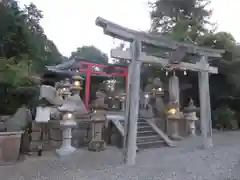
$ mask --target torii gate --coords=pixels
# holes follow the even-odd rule
[[[133,30],[126,28],[106,20],[100,17],[98,17],[95,24],[103,28],[105,34],[131,43],[130,51],[123,51],[116,49],[111,51],[111,56],[115,58],[127,59],[131,60],[129,67],[126,107],[125,129],[124,146],[126,151],[125,162],[130,165],[135,164],[136,152],[137,124],[139,105],[139,93],[140,85],[140,69],[142,63],[159,63],[165,66],[170,66],[172,65],[170,60],[147,55],[141,51],[143,44],[149,45],[153,45],[160,48],[166,48],[172,51],[175,51],[179,48],[184,47],[187,53],[194,54],[200,56],[201,60],[195,64],[190,63],[180,62],[177,65],[178,67],[199,72],[199,84],[200,106],[200,110],[201,130],[205,147],[211,147],[212,145],[211,111],[210,104],[209,81],[209,73],[218,73],[218,69],[208,65],[208,57],[221,58],[221,54],[225,51],[206,48],[184,43],[180,43],[172,40],[160,35],[151,35],[147,33]]]

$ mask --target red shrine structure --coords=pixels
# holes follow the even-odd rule
[[[111,64],[107,63],[103,64],[97,63],[96,61],[86,60],[80,58],[76,58],[57,65],[55,66],[46,66],[46,70],[43,75],[44,83],[50,84],[54,83],[57,79],[61,79],[61,78],[70,76],[79,75],[83,77],[84,79],[83,88],[84,86],[84,103],[87,110],[88,108],[90,99],[91,85],[91,78],[93,77],[102,78],[100,77],[108,78],[115,77],[119,76],[124,78],[125,82],[127,85],[128,70],[127,66]]]

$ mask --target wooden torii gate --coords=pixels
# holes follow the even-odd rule
[[[160,35],[151,35],[147,33],[133,30],[126,28],[99,17],[95,20],[97,25],[103,28],[105,34],[131,43],[130,51],[123,51],[116,49],[111,51],[111,56],[115,58],[127,59],[131,60],[129,67],[127,95],[126,102],[125,133],[124,141],[125,153],[125,163],[130,165],[135,164],[136,152],[137,124],[139,105],[139,93],[140,85],[140,69],[142,63],[159,63],[165,66],[171,66],[171,63],[169,59],[160,58],[152,56],[149,56],[142,52],[142,45],[152,45],[161,48],[167,49],[173,52],[180,48],[185,47],[186,53],[198,55],[201,61],[194,64],[190,63],[180,62],[176,66],[199,72],[199,86],[201,130],[205,147],[211,147],[212,145],[211,109],[210,105],[209,82],[209,73],[218,73],[218,69],[208,65],[208,57],[221,58],[221,54],[225,51],[221,50],[211,49],[203,47],[199,47],[191,44],[177,42]]]

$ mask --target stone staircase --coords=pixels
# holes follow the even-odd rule
[[[166,146],[174,147],[175,145],[174,144],[162,130],[165,128],[160,128],[154,123],[154,119],[152,119],[154,115],[153,111],[152,111],[153,108],[149,103],[147,108],[152,110],[147,113],[145,108],[141,108],[145,106],[142,106],[144,101],[144,94],[140,88],[140,96],[139,115],[137,133],[137,146],[139,149],[154,148]],[[116,120],[115,119],[114,123],[117,128],[122,136],[124,136],[124,121]],[[159,125],[162,126],[164,125]]]
[[[137,145],[139,149],[153,148],[162,147],[166,145],[165,141],[162,139],[161,138],[157,132],[151,127],[147,121],[141,118],[139,118],[138,120],[138,124],[137,141]]]
[[[142,118],[139,118],[138,121],[137,138],[137,147],[140,149],[155,148],[162,147],[167,145],[165,141],[162,139],[161,138],[157,132],[153,129],[147,121]],[[124,121],[120,121],[122,128],[124,128]]]

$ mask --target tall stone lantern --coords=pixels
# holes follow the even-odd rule
[[[75,103],[69,99],[68,99],[71,95],[71,88],[73,88],[71,84],[69,79],[67,79],[63,82],[59,82],[57,86],[59,93],[60,97],[62,95],[64,99],[64,103],[62,106],[58,107],[58,109],[61,113],[60,128],[61,126],[62,131],[62,135],[63,139],[62,144],[60,148],[56,150],[57,154],[61,156],[66,155],[68,155],[72,153],[76,150],[71,144],[72,136],[72,128],[76,126],[75,118],[74,113],[76,111],[76,107],[77,108]]]
[[[108,124],[106,116],[106,112],[107,106],[104,102],[105,96],[102,92],[98,91],[97,90],[96,95],[97,99],[95,100],[93,104],[90,105],[93,111],[91,115],[91,133],[92,131],[91,137],[91,141],[89,142],[88,149],[91,151],[100,151],[105,150],[106,146],[106,144],[104,140],[103,139],[103,131],[104,125]]]

